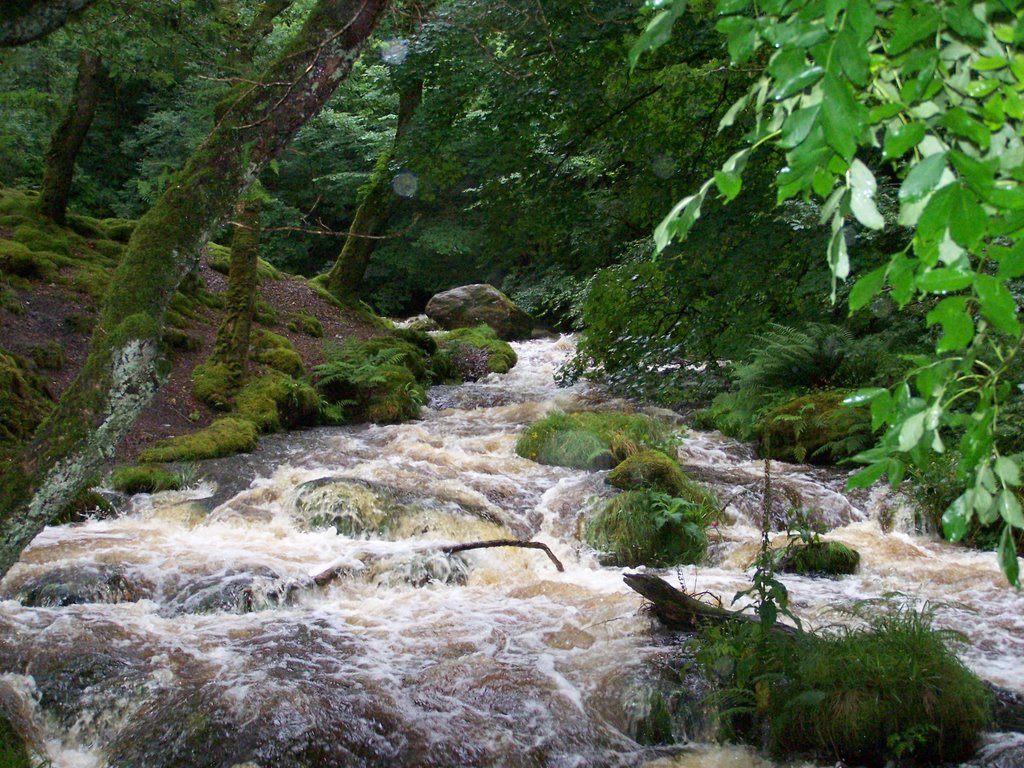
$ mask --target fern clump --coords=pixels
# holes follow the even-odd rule
[[[846,328],[824,323],[811,323],[799,328],[790,327],[773,323],[769,332],[760,335],[754,340],[752,357],[749,363],[737,369],[737,382],[740,389],[761,392],[802,389],[826,388],[833,385],[853,345],[853,336]]]
[[[870,447],[872,440],[870,416],[865,409],[848,407],[842,404],[846,391],[823,391],[809,394],[789,401],[767,412],[762,418],[760,430],[763,456],[790,462],[834,463]]]
[[[671,442],[670,430],[661,422],[647,415],[616,412],[577,412],[568,414],[552,414],[528,427],[518,439],[515,450],[517,454],[542,464],[588,469],[607,469],[619,464],[630,456],[644,449],[663,449]]]
[[[598,551],[602,565],[634,567],[641,565],[660,567],[701,562],[705,554],[708,543],[706,527],[717,513],[717,504],[713,494],[693,484],[689,489],[689,498],[674,497],[667,494],[646,490],[626,491],[604,502],[588,522],[584,533],[587,543]]]
[[[323,416],[326,421],[337,424],[364,421],[392,423],[415,418],[426,399],[425,390],[411,370],[402,363],[423,357],[415,346],[394,338],[386,338],[384,342],[374,339],[367,341],[350,340],[340,347],[330,344],[325,345],[326,362],[313,370],[317,388],[324,400]]]

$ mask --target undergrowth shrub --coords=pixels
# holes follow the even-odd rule
[[[691,482],[679,497],[650,490],[626,491],[603,502],[587,523],[584,536],[588,544],[598,551],[598,558],[603,565],[632,567],[643,565],[662,567],[700,562],[706,553],[708,542],[706,531],[708,525],[718,512],[717,501],[712,493]]]

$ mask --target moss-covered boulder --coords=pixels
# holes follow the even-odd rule
[[[161,467],[149,464],[138,465],[117,467],[111,475],[110,484],[113,489],[127,494],[146,493],[152,493],[169,490],[179,490],[183,484],[182,477]]]
[[[670,436],[670,430],[661,422],[647,415],[616,412],[578,412],[566,414],[558,413],[550,415],[528,427],[522,434],[516,444],[516,454],[542,464],[588,469],[609,469],[642,450],[663,448]]]
[[[438,381],[452,382],[475,381],[491,373],[507,373],[518,361],[517,355],[509,344],[501,340],[489,326],[481,325],[471,328],[462,328],[436,335],[437,351],[433,354],[432,363]]]
[[[252,422],[263,432],[271,432],[302,426],[312,426],[318,422],[320,407],[320,397],[310,384],[277,371],[272,371],[251,381],[242,388],[235,397],[235,411],[239,416]]]
[[[649,566],[660,567],[701,562],[705,554],[708,543],[706,527],[717,513],[717,501],[712,493],[694,484],[690,489],[690,498],[680,498],[649,491],[627,491],[603,502],[586,524],[585,539],[599,554],[599,561],[604,565],[623,567]]]
[[[252,451],[257,446],[259,430],[253,422],[243,418],[223,417],[215,421],[207,427],[192,433],[163,440],[142,452],[139,458],[144,463],[160,463],[178,461],[188,461],[215,458]]]
[[[871,421],[866,409],[845,407],[842,402],[848,392],[831,390],[811,393],[787,402],[768,412],[761,421],[760,436],[762,454],[767,457],[789,462],[826,464],[833,463],[866,449],[871,442]]]
[[[533,319],[524,311],[517,306],[503,293],[489,284],[474,284],[454,288],[435,295],[429,301],[425,310],[426,315],[445,329],[469,328],[482,324],[489,325],[502,340],[528,339],[532,331]]]
[[[675,496],[683,494],[691,483],[677,462],[661,451],[643,450],[628,457],[610,472],[605,482],[623,490],[636,490],[649,489]]]
[[[809,543],[793,542],[776,553],[776,568],[780,571],[812,576],[835,576],[853,574],[859,565],[860,556],[857,551],[839,542],[827,541],[814,541]]]
[[[298,333],[302,333],[315,338],[322,338],[324,334],[323,326],[319,319],[303,310],[301,310],[288,316],[287,321],[287,328],[293,332]]]

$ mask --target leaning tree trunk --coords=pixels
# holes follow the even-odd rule
[[[23,549],[111,453],[158,388],[167,370],[162,361],[160,338],[166,310],[181,280],[196,265],[199,251],[261,169],[278,154],[307,120],[318,112],[350,70],[360,48],[388,4],[387,0],[319,0],[286,51],[253,82],[240,85],[228,95],[214,129],[168,186],[154,207],[140,220],[115,273],[94,332],[85,366],[31,441],[12,462],[0,490],[0,578],[8,571]]]
[[[232,242],[228,277],[227,308],[226,315],[219,329],[213,355],[214,359],[227,365],[236,384],[242,381],[246,374],[250,336],[258,281],[258,268],[260,233],[260,214],[261,204],[259,198],[242,198],[235,207],[236,222]]]
[[[3,0],[0,12],[0,47],[18,46],[41,38],[60,27],[70,18],[92,4],[96,0]]]
[[[344,300],[350,300],[356,297],[364,275],[379,238],[384,231],[397,204],[397,198],[391,187],[390,162],[422,98],[423,81],[417,78],[401,91],[397,127],[393,144],[379,156],[369,179],[361,190],[361,201],[349,230],[342,250],[327,276],[325,286],[336,296]]]
[[[62,121],[53,133],[45,158],[45,166],[38,206],[41,213],[59,224],[65,224],[67,203],[70,195],[75,163],[77,157],[93,119],[98,102],[102,80],[101,60],[97,54],[84,51],[79,56],[78,75],[72,100]]]

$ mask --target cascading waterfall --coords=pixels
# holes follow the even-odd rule
[[[513,454],[518,430],[553,409],[598,405],[602,395],[586,386],[557,390],[551,374],[572,350],[571,338],[519,343],[520,362],[509,375],[454,387],[435,387],[422,419],[402,425],[320,429],[267,438],[255,454],[203,463],[201,483],[188,490],[123,499],[119,517],[45,529],[0,586],[0,706],[57,768],[236,766],[727,766],[771,765],[742,748],[714,746],[701,707],[701,682],[688,669],[685,640],[659,630],[621,579],[622,569],[602,568],[577,534],[594,499],[610,493],[601,474],[538,465]],[[777,485],[823,515],[833,538],[856,547],[863,557],[859,573],[837,581],[786,576],[794,610],[816,626],[845,619],[833,610],[895,590],[936,608],[938,625],[960,631],[970,640],[963,657],[984,679],[1024,694],[1024,597],[1007,587],[990,553],[968,551],[899,528],[899,501],[883,489],[845,496],[842,472],[776,464]],[[715,434],[691,433],[680,447],[680,462],[728,503],[707,566],[678,568],[664,576],[726,598],[746,587],[759,536],[761,465],[745,447]],[[655,690],[683,699],[672,730],[680,745],[654,748],[637,742]],[[444,544],[497,538],[544,541],[567,567],[562,574],[537,550],[490,549],[445,556]],[[990,766],[1024,752],[1019,735],[989,736]],[[897,532],[883,533],[880,518],[897,520]]]

